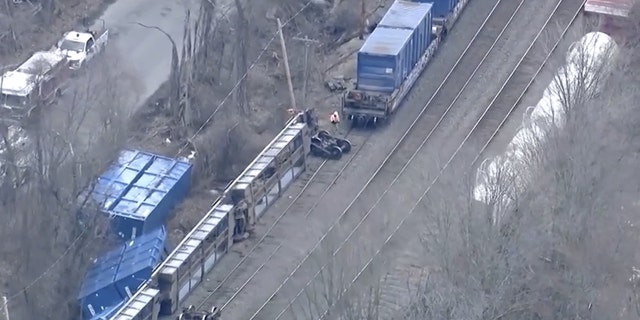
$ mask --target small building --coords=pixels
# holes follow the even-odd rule
[[[587,0],[584,6],[584,11],[586,15],[591,16],[593,21],[596,23],[598,30],[606,33],[618,40],[622,40],[623,34],[620,32],[624,25],[633,5],[633,0]]]

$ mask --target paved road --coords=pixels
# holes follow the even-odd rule
[[[176,42],[180,54],[184,26],[185,12],[187,8],[191,10],[193,16],[197,16],[197,10],[199,6],[199,1],[193,0],[120,0],[110,6],[101,17],[105,22],[107,26],[113,29],[110,45],[116,48],[123,58],[123,65],[130,73],[134,73],[143,87],[139,95],[139,104],[143,102],[153,94],[168,77],[170,69],[171,57],[171,45],[167,37],[157,30],[147,29],[134,23],[138,22],[146,25],[159,27],[171,36]]]
[[[171,60],[171,42],[161,31],[140,26],[136,23],[159,27],[174,39],[180,53],[187,8],[197,16],[199,0],[142,0],[130,1],[120,0],[109,6],[100,18],[110,30],[109,42],[105,53],[90,61],[82,69],[77,71],[65,94],[51,107],[53,111],[47,114],[47,121],[56,131],[68,136],[70,140],[92,144],[96,136],[102,135],[99,130],[104,122],[106,113],[118,115],[117,119],[125,121],[148,100],[168,78]],[[77,138],[75,133],[66,131],[80,122],[80,134]],[[115,135],[113,129],[109,129],[109,136]],[[101,26],[102,22],[98,19],[95,26]]]

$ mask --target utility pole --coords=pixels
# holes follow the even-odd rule
[[[305,108],[306,108],[307,100],[307,93],[308,71],[308,51],[311,44],[315,44],[319,43],[319,41],[314,39],[309,39],[306,35],[304,38],[294,37],[293,39],[295,40],[304,42],[305,48],[304,69],[303,92],[303,103]]]
[[[278,17],[277,21],[278,31],[280,38],[281,45],[283,54],[284,64],[287,80],[291,103],[291,107],[293,110],[297,110],[294,92],[292,83],[290,70],[289,68],[288,59],[285,42],[282,29],[282,25],[280,20]]]
[[[4,308],[3,308],[5,316],[5,320],[10,320],[8,309],[8,300],[6,296],[3,296],[3,302]]]
[[[360,21],[360,26],[359,39],[362,40],[364,39],[364,35],[366,26],[366,8],[365,1],[363,0],[361,0],[361,8]]]

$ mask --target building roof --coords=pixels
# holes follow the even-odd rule
[[[628,17],[630,10],[633,5],[633,0],[587,0],[584,6],[585,12],[589,12],[612,16]]]

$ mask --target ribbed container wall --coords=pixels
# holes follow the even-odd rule
[[[143,283],[150,278],[154,268],[159,265],[168,253],[166,239],[166,229],[161,227],[117,247],[103,254],[96,260],[87,273],[78,296],[78,302],[81,307],[82,320],[99,319],[132,296]]]
[[[133,150],[123,150],[114,164],[111,165],[97,180],[91,191],[92,199],[98,203],[102,209],[106,211],[111,210],[123,194],[129,190],[134,182],[138,180],[140,176],[148,167],[151,163],[153,155]]]
[[[156,229],[164,224],[173,208],[185,198],[188,193],[191,180],[191,167],[189,163],[159,156],[154,156],[153,161],[132,185],[130,189],[124,193],[109,213],[113,217],[112,221],[113,227],[118,236],[124,239],[131,239],[141,235],[150,230]]]
[[[81,308],[81,315],[83,319],[89,319],[104,312],[112,306],[124,301],[124,297],[120,295],[114,282],[125,246],[121,245],[100,256],[90,268],[85,277],[80,289],[78,297],[78,303]]]
[[[127,297],[132,296],[143,283],[150,278],[154,268],[161,263],[166,256],[165,244],[166,238],[166,230],[162,227],[149,232],[131,242],[123,253],[121,262],[114,282],[116,287],[121,295]]]
[[[431,9],[432,5],[429,3],[423,3],[401,0],[397,0],[391,6],[379,23],[377,27],[394,28],[411,30],[413,33],[409,46],[410,50],[410,60],[411,68],[420,59],[429,45],[431,40]]]
[[[453,9],[457,3],[457,0],[413,0],[414,2],[427,3],[432,3],[433,7],[432,8],[432,14],[434,18],[443,18],[447,16]]]
[[[410,57],[412,30],[381,27],[379,26],[371,33],[358,53],[357,58],[357,83],[358,89],[383,92],[392,92],[399,87],[406,76],[411,69],[412,65]]]

